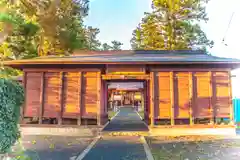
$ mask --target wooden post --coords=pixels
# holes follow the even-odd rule
[[[229,103],[230,109],[230,118],[229,116],[230,120],[230,124],[233,125],[234,125],[234,111],[232,101],[232,82],[231,77],[232,79],[231,74],[231,73],[230,70],[228,75],[230,76],[228,76],[229,82],[229,97],[230,105]]]
[[[79,72],[79,97],[78,95],[79,99],[79,114],[77,124],[80,125],[81,125],[82,110],[82,72]]]
[[[154,127],[155,123],[155,91],[154,87],[156,75],[155,77],[156,72],[155,74],[155,72],[151,72],[150,75],[150,90],[151,106],[151,115],[150,113],[151,117],[150,115],[151,121],[151,126]]]
[[[100,114],[102,114],[101,109],[101,102],[100,104],[101,100],[101,88],[102,90],[101,85],[101,72],[98,72],[97,75],[97,124],[100,126],[102,124],[101,119],[102,115]]]
[[[44,94],[45,90],[44,92],[45,84],[45,72],[42,72],[41,77],[41,81],[40,96],[40,103],[39,118],[39,124],[42,124],[43,113],[44,107],[44,96],[45,92]]]
[[[58,125],[61,125],[62,123],[63,108],[64,96],[63,98],[64,88],[64,73],[62,72],[60,72],[60,78],[59,76],[60,84],[59,82],[60,86],[59,92],[60,102],[60,109],[58,115]]]
[[[144,111],[144,100],[145,102],[144,97],[144,91],[141,91],[141,111]],[[144,118],[143,116],[142,118]]]
[[[210,116],[211,114],[210,120],[210,124],[214,124],[214,115],[213,102],[212,104],[213,100],[213,83],[212,72],[209,72],[209,76],[208,77],[210,80],[209,87],[210,101]]]
[[[192,105],[192,101],[193,95],[192,97],[193,90],[193,86],[192,88],[193,81],[192,83],[193,79],[192,72],[189,72],[189,112],[190,118],[189,116],[190,121],[190,125],[193,125],[193,118]]]
[[[212,120],[215,125],[216,122],[216,110],[215,106],[216,100],[216,86],[214,74],[215,73],[211,72],[211,83],[212,97],[211,101],[212,111],[211,116],[212,114]]]
[[[170,112],[171,116],[171,124],[173,127],[174,123],[174,77],[173,72],[170,72],[170,96],[171,110],[171,114]]]
[[[26,101],[27,95],[26,94],[27,88],[26,90],[27,78],[27,72],[23,71],[23,79],[22,83],[24,88],[25,93],[25,97],[23,105],[21,108],[21,112],[20,121],[22,124],[24,121],[24,112],[26,105]]]

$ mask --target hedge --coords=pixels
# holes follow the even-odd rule
[[[0,78],[0,154],[3,154],[8,152],[10,148],[11,148],[20,137],[20,134],[18,126],[19,121],[20,117],[20,109],[23,103],[24,99],[24,90],[22,86],[17,82],[10,79]]]

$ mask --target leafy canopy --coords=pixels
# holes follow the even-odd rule
[[[152,0],[152,13],[145,13],[145,17],[144,17],[139,25],[133,32],[133,36],[131,40],[132,49],[160,50],[172,50],[195,49],[206,49],[206,47],[212,47],[213,42],[208,39],[206,35],[202,30],[198,22],[201,21],[208,21],[207,15],[205,10],[205,6],[209,0]]]

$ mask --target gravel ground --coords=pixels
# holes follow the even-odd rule
[[[218,139],[214,139],[217,137],[210,137],[204,136],[206,137],[194,136],[189,136],[187,137],[177,137],[173,138],[165,137],[146,137],[147,143],[148,143],[153,155],[155,160],[239,160],[240,158],[240,139],[226,138],[222,137]]]
[[[23,146],[25,150],[25,154],[29,156],[34,160],[68,160],[75,156],[79,155],[88,145],[92,142],[93,138],[66,137],[62,136],[25,136],[22,140],[22,146]],[[14,150],[13,156],[18,156],[19,154],[20,147],[21,146],[17,145],[13,148]]]

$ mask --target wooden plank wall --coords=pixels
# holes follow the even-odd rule
[[[40,97],[42,90],[41,86],[42,80],[42,76],[41,72],[38,72],[34,73],[25,73],[26,81],[26,93],[27,97],[25,101],[25,107],[23,111],[24,118],[25,117],[38,117],[40,111],[41,101],[41,95]]]
[[[57,123],[61,124],[61,118],[67,118],[78,119],[78,124],[82,123],[81,122],[81,118],[92,118],[96,119],[101,110],[104,104],[101,100],[100,93],[102,82],[100,76],[100,72],[94,71],[85,72],[73,71],[68,71],[64,72],[56,71],[42,72],[44,71],[34,72],[28,71],[24,73],[26,77],[25,83],[26,87],[26,104],[24,108],[23,113],[24,117],[39,117],[40,121],[44,118],[56,118],[60,121]]]
[[[211,118],[215,117],[224,118],[231,118],[231,88],[229,72],[215,71],[210,72],[206,71],[156,71],[151,73],[151,79],[146,84],[147,88],[146,101],[147,106],[145,110],[149,113],[145,115],[153,122],[156,119],[171,119],[171,124],[174,125],[173,119],[190,119],[190,124],[193,118]],[[97,71],[89,71],[85,72],[77,71],[68,71],[64,72],[56,71],[40,72],[42,71],[34,72],[29,71],[25,73],[26,78],[25,82],[26,90],[26,104],[23,113],[24,117],[40,117],[40,120],[45,117],[58,118],[70,118],[79,119],[79,125],[81,118],[90,118],[99,119],[98,123],[100,124],[106,111],[103,107],[105,106],[103,92],[105,93],[103,81],[101,79],[101,73]]]
[[[194,91],[194,106],[192,107],[193,109],[193,117],[198,118],[209,118],[213,117],[212,113],[211,112],[212,108],[211,101],[212,94],[211,79],[211,72],[195,72],[193,77]]]
[[[158,118],[166,119],[171,118],[171,106],[172,108],[171,99],[171,92],[170,87],[171,89],[170,80],[170,72],[159,72],[158,75],[158,80],[159,84],[158,91]]]
[[[174,75],[174,95],[175,99],[174,104],[174,118],[177,119],[182,119],[189,118],[190,116],[189,112],[190,106],[190,101],[189,84],[190,84],[189,79],[189,73],[187,72],[175,72]]]
[[[157,100],[154,102],[158,104],[152,104],[155,108],[155,114],[158,119],[190,119],[189,123],[192,124],[194,118],[208,118],[212,120],[214,117],[221,118],[231,118],[231,88],[229,72],[211,71],[213,72],[203,71],[192,72],[184,71],[173,72],[165,71],[156,71],[158,75],[155,80],[152,80],[152,85],[154,81],[158,81],[158,84],[153,87],[156,90],[153,92],[155,95]],[[172,125],[175,122],[171,122]],[[151,77],[154,78],[154,76]],[[153,111],[150,112],[153,113]]]
[[[230,115],[230,110],[229,108],[231,103],[230,92],[231,90],[230,85],[230,80],[229,73],[227,72],[213,72],[213,86],[215,91],[214,98],[214,104],[216,108],[215,113],[216,117],[223,118],[229,117]]]
[[[44,94],[43,113],[43,117],[47,118],[52,117],[59,117],[61,113],[61,81],[60,72],[48,72],[44,74]]]
[[[63,111],[62,116],[65,118],[72,118],[80,116],[81,112],[81,108],[80,110],[81,104],[81,85],[82,87],[81,80],[81,72],[66,72],[68,73],[64,73],[63,94]]]
[[[87,72],[83,74],[83,86],[84,86],[82,94],[83,107],[83,111],[82,116],[85,118],[97,118],[97,109],[98,93],[97,72]]]

